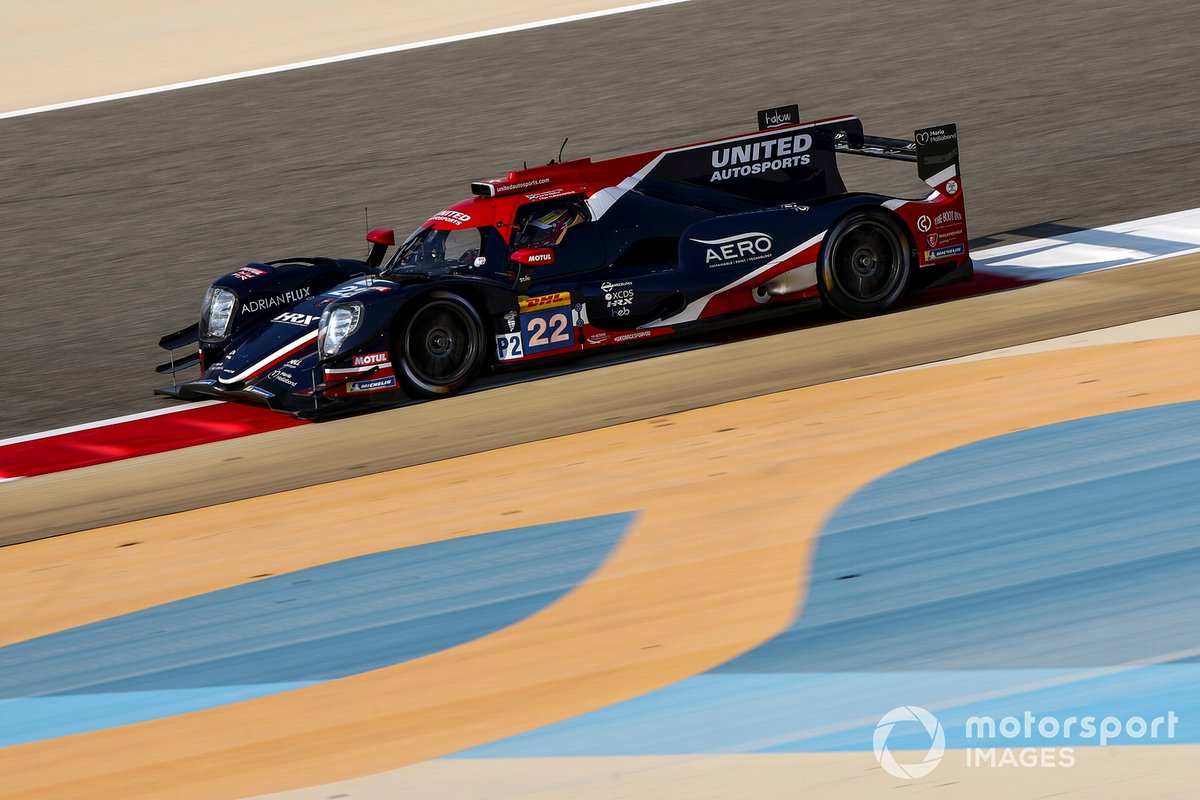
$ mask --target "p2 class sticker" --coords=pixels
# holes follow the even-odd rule
[[[497,357],[499,361],[511,361],[521,359],[524,355],[522,337],[521,333],[515,331],[514,333],[500,334],[496,336]]]

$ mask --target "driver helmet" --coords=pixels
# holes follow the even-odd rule
[[[528,219],[522,231],[522,246],[551,246],[560,244],[568,230],[584,220],[584,215],[578,209],[569,207],[560,207],[549,210],[538,216]]]

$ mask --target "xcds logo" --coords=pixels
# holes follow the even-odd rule
[[[943,728],[935,716],[926,709],[915,706],[902,706],[887,712],[880,720],[875,729],[873,743],[875,755],[882,768],[892,776],[903,779],[915,779],[923,777],[933,771],[940,762],[945,750],[945,738]],[[930,740],[929,750],[921,761],[911,764],[900,764],[888,749],[888,739],[897,723],[918,722],[928,735]]]
[[[693,241],[706,246],[705,266],[716,267],[745,263],[749,261],[765,259],[770,255],[773,249],[773,240],[770,235],[759,232],[749,232],[714,240],[691,239]]]

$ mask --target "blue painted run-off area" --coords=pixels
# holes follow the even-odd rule
[[[0,747],[116,726],[213,707],[298,688],[408,661],[476,639],[518,622],[563,596],[601,564],[632,522],[633,514],[618,514],[446,540],[349,559],[206,594],[0,648]]]
[[[1171,743],[1200,743],[1200,401],[1071,421],[974,443],[907,466],[862,488],[837,511],[821,533],[804,607],[788,631],[719,668],[636,699],[460,754],[483,757],[871,750],[874,727],[886,711],[905,704],[925,707],[939,716],[949,746],[1095,745],[1098,741],[1025,735],[986,744],[965,736],[968,717],[1085,717],[1178,717]],[[928,749],[930,736],[916,723],[900,723],[887,741],[889,749]],[[1157,740],[1121,735],[1109,743],[1166,743],[1165,723]]]

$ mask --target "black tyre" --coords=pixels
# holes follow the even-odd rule
[[[418,305],[399,327],[393,339],[392,358],[398,380],[405,392],[414,397],[436,398],[457,393],[468,385],[478,373],[484,361],[484,325],[477,310],[463,298],[449,292],[435,292]]]
[[[864,317],[880,314],[890,309],[903,295],[910,278],[912,255],[906,234],[894,218],[882,212],[867,210],[853,212],[840,220],[825,238],[818,264],[818,284],[821,295],[826,304],[847,317]]]

